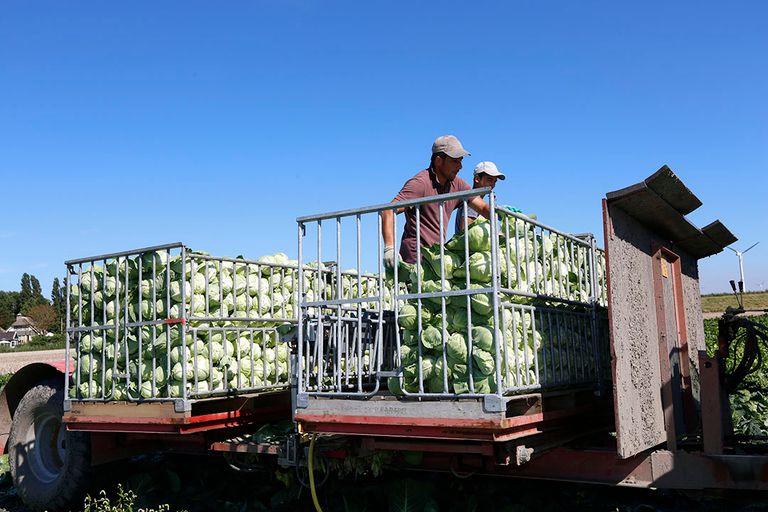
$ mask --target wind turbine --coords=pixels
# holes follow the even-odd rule
[[[731,250],[737,255],[739,262],[740,280],[743,285],[743,288],[746,292],[746,285],[744,281],[743,257],[744,254],[753,248],[761,242],[758,241],[747,249],[743,251],[739,251],[729,247],[727,247]]]

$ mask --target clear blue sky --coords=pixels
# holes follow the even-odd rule
[[[0,183],[3,222],[0,231],[0,290],[18,290],[22,272],[35,273],[48,295],[53,276],[63,276],[65,259],[178,240],[215,254],[256,256],[281,250],[296,255],[296,216],[390,201],[406,179],[426,165],[435,135],[456,133],[472,153],[461,173],[467,180],[479,160],[494,160],[510,177],[496,188],[501,201],[518,207],[565,231],[601,233],[600,201],[606,192],[636,183],[667,163],[705,203],[690,219],[700,227],[719,217],[740,239],[738,249],[762,241],[746,258],[748,286],[768,288],[768,233],[766,229],[768,182],[768,3],[746,2],[359,2],[308,1],[158,2],[39,2],[4,0],[0,5]],[[737,258],[729,251],[701,262],[703,292],[722,291],[737,274]]]

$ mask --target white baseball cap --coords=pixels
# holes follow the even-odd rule
[[[497,167],[493,162],[489,161],[485,161],[478,163],[474,169],[474,175],[476,176],[480,174],[486,174],[490,176],[494,176],[501,180],[505,180],[505,175],[499,171]]]
[[[432,154],[443,153],[454,159],[461,158],[471,154],[465,150],[460,141],[453,135],[444,135],[437,138],[432,145]]]

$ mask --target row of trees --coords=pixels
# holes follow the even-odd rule
[[[54,278],[52,286],[51,300],[46,299],[43,295],[39,280],[33,275],[24,273],[21,279],[21,291],[0,291],[0,328],[6,329],[12,324],[19,313],[32,319],[38,327],[44,330],[54,332],[61,332],[66,313],[66,288],[62,286],[58,278]]]

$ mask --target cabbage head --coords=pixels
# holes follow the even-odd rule
[[[440,330],[433,326],[429,325],[422,331],[422,335],[421,340],[424,347],[434,350],[442,348],[442,334]]]
[[[489,375],[495,371],[494,357],[491,353],[481,349],[475,348],[473,351],[473,359],[474,367],[476,370],[484,375]]]
[[[438,357],[430,355],[423,355],[421,369],[422,367],[422,378],[425,383],[432,377],[436,361]],[[408,382],[415,382],[418,387],[418,360],[417,362],[404,368],[404,376]]]
[[[475,377],[474,382],[475,392],[481,394],[487,394],[496,393],[497,390],[495,374],[492,371],[490,374],[486,375],[479,374]]]
[[[413,364],[417,361],[418,357],[418,348],[407,345],[404,345],[400,347],[401,364],[404,366],[408,365]]]
[[[174,302],[179,303],[182,301],[182,289],[187,301],[189,298],[192,293],[192,288],[189,282],[187,281],[182,282],[177,280],[173,280],[170,285],[170,292],[171,298]]]
[[[468,356],[467,343],[465,336],[458,332],[457,332],[450,335],[447,341],[446,349],[447,351],[447,357],[453,361],[460,362],[465,362]]]
[[[448,280],[443,281],[441,286],[439,279],[437,280],[430,280],[422,282],[422,293],[430,293],[446,291],[450,291],[451,287]],[[441,297],[433,297],[429,298],[423,300],[439,305],[441,304]],[[451,300],[451,296],[445,297],[446,305],[450,304]]]
[[[160,362],[155,368],[154,378],[156,387],[161,387],[165,384],[166,380],[166,376],[163,367]],[[153,371],[152,366],[148,364],[144,364],[142,367],[142,374],[141,376],[142,382],[147,382],[151,383],[153,376]]]
[[[491,230],[490,221],[477,219],[479,220],[473,222],[467,232],[469,243],[469,249],[471,253],[478,252],[485,252],[491,250]]]
[[[436,393],[440,393],[444,392],[444,380],[445,374],[447,371],[448,385],[448,391],[450,391],[451,374],[450,367],[446,368],[443,363],[443,358],[439,356],[434,358],[432,373],[427,383],[427,387],[430,392]]]
[[[490,294],[477,293],[472,295],[471,296],[471,307],[472,311],[483,317],[487,317],[492,315],[493,305]],[[478,288],[481,286],[473,285],[472,288]]]
[[[482,326],[476,326],[472,328],[472,339],[474,347],[490,352],[493,350],[493,334],[490,328]]]
[[[467,331],[468,319],[466,307],[462,306],[454,307],[447,309],[447,321],[449,325],[449,330],[458,332]]]
[[[103,338],[94,334],[87,334],[82,337],[80,344],[80,348],[82,352],[101,352],[103,348]]]
[[[418,344],[418,335],[415,330],[413,331],[406,331],[403,333],[402,342],[403,345],[414,347]]]
[[[199,355],[196,360],[197,378],[200,381],[207,379],[209,376],[210,368],[208,359]],[[185,375],[182,362],[179,362],[173,365],[171,372],[172,379],[178,381],[182,381]],[[195,360],[187,362],[186,371],[187,382],[194,382],[195,374]]]
[[[415,330],[417,323],[417,308],[410,304],[405,304],[400,310],[398,316],[398,320],[399,324],[403,329],[408,330]]]
[[[431,269],[435,276],[439,279],[441,275],[440,254],[440,244],[436,244],[428,248],[424,248],[422,251],[422,259],[425,265],[426,266]],[[444,248],[443,253],[444,253],[443,264],[446,279],[450,279],[455,269],[459,267],[462,262],[462,258],[456,254]]]

